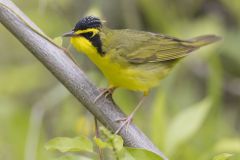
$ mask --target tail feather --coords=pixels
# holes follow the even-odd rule
[[[213,35],[203,35],[205,36],[201,36],[190,39],[188,40],[196,47],[200,47],[216,42],[221,40],[223,39],[219,36]]]

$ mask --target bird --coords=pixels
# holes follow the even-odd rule
[[[86,16],[78,21],[73,29],[69,32],[62,35],[65,37],[70,37],[70,42],[78,52],[86,54],[91,61],[99,68],[108,81],[109,87],[101,91],[100,95],[94,100],[96,102],[102,95],[111,95],[116,88],[125,88],[130,90],[143,92],[143,96],[131,114],[116,121],[122,122],[121,126],[114,132],[117,133],[126,125],[130,124],[135,113],[141,105],[151,89],[159,85],[160,81],[169,74],[169,73],[177,63],[185,57],[189,55],[194,51],[202,47],[221,40],[221,36],[211,35],[204,35],[189,39],[182,39],[158,33],[129,29],[109,29],[100,18],[93,16]]]

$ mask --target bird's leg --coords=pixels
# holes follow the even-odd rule
[[[103,96],[105,96],[106,99],[108,96],[111,96],[116,88],[116,87],[111,86],[107,88],[100,89],[100,94],[94,99],[94,103],[97,103],[95,102]]]
[[[124,126],[126,126],[126,130],[127,130],[129,125],[132,121],[133,117],[136,112],[140,107],[143,103],[145,99],[146,96],[144,95],[140,100],[139,102],[130,115],[124,118],[122,118],[115,121],[120,122],[122,122],[121,126],[116,130],[114,134],[118,134]]]

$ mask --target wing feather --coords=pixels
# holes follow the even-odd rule
[[[120,56],[126,60],[131,63],[149,63],[165,61],[176,59],[183,57],[198,48],[191,45],[191,41],[182,40],[172,37],[159,34],[156,34],[148,32],[137,31],[133,30],[126,29],[124,30],[113,30],[110,34],[105,36],[104,43],[104,47],[107,53],[114,50],[115,51],[111,53],[118,54],[112,56]]]

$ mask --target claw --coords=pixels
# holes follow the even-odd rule
[[[100,94],[94,99],[94,103],[96,103],[96,101],[97,101],[103,96],[106,98],[111,95],[112,95],[114,90],[115,90],[115,87],[110,87],[112,88],[105,88],[100,90]]]
[[[116,120],[116,122],[123,122],[120,127],[116,130],[114,134],[118,134],[125,125],[126,127],[126,133],[128,130],[128,128],[130,124],[131,123],[133,118],[133,114],[131,114],[127,117]]]
[[[143,96],[139,102],[138,104],[133,111],[128,117],[124,118],[122,118],[115,121],[118,122],[123,122],[120,126],[115,132],[114,134],[118,134],[126,124],[126,131],[127,131],[129,126],[132,121],[134,115],[138,109],[139,109],[143,102],[145,98],[145,96]]]

